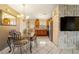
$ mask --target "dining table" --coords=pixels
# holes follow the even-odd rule
[[[13,36],[9,35],[8,38],[7,43],[9,47],[10,51],[9,49],[9,54],[12,50],[12,46],[11,45],[13,41],[14,40],[15,40]],[[30,52],[31,54],[32,52],[32,43],[33,39],[32,39],[34,35],[32,34],[31,36],[29,32],[28,40],[30,44],[29,45],[30,50],[29,48]]]

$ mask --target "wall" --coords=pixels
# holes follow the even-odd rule
[[[5,49],[3,48],[7,47],[7,42],[9,31],[9,30],[14,29],[16,29],[16,26],[0,26],[0,50]]]
[[[55,11],[54,10],[55,14],[58,14],[53,16],[54,24],[53,22],[54,27],[52,28],[54,28],[53,33],[54,31],[53,36],[55,38],[53,38],[55,41],[56,43],[58,40],[58,44],[61,49],[72,49],[79,48],[79,31],[62,31],[58,30],[60,29],[60,17],[69,16],[79,16],[79,6],[77,5],[60,5],[56,7],[55,8],[59,7],[59,11],[57,8]],[[56,13],[56,10],[59,12],[60,13]],[[59,15],[58,17],[56,16]],[[57,41],[56,42],[56,40],[57,40]]]
[[[60,41],[58,42],[60,42],[59,46],[61,47],[59,48],[72,49],[79,48],[78,44],[79,46],[79,31],[63,31],[61,32],[60,33]],[[60,17],[67,16],[79,16],[79,6],[77,5],[60,5]]]
[[[53,43],[55,43],[57,45],[58,45],[59,39],[58,40],[59,36],[59,6],[57,5],[54,9],[52,13],[53,26],[53,41],[52,39]]]
[[[0,50],[5,49],[3,48],[7,47],[7,42],[9,31],[9,30],[14,29],[20,30],[19,29],[19,18],[15,19],[17,20],[17,25],[15,26],[1,26],[0,24]],[[5,12],[10,14],[16,17],[19,13],[18,13],[13,9],[7,5],[1,4],[0,5],[0,9]],[[5,10],[8,9],[10,10]]]

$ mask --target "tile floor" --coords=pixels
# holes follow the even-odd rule
[[[38,46],[36,47],[33,42],[33,45],[32,54],[74,54],[72,53],[76,54],[79,53],[79,50],[65,49],[60,49],[54,44],[50,41],[48,37],[38,37],[37,40]],[[5,48],[4,50],[0,51],[0,54],[12,54],[12,52],[10,53],[8,53],[9,49],[9,47]],[[25,54],[30,54],[29,49],[26,49],[26,44],[24,47],[23,45],[22,53]],[[20,54],[20,50],[17,48],[16,48],[14,53],[16,54]]]

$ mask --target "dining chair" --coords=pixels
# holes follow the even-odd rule
[[[21,33],[19,32],[15,33],[14,34],[13,39],[14,37],[13,43],[14,47],[13,45],[13,54],[15,52],[15,48],[18,47],[20,50],[21,55],[22,54],[22,50],[24,45],[27,45],[28,41],[27,39],[21,37]]]

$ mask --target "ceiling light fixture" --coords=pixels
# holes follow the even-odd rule
[[[26,19],[29,19],[29,16],[26,16]]]

